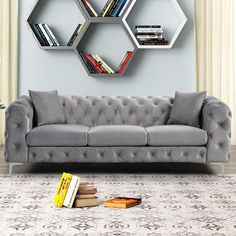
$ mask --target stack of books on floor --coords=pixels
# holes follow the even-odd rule
[[[121,16],[124,11],[130,0],[108,0],[101,13],[99,15],[88,0],[82,0],[85,7],[91,17],[117,17]]]
[[[60,45],[57,39],[50,28],[47,24],[43,24],[39,23],[40,24],[32,24],[30,25],[34,33],[41,45],[42,46],[47,46],[56,47],[60,46]]]
[[[54,204],[58,207],[63,207],[63,206],[68,208],[77,207],[84,207],[97,206],[98,204],[98,199],[95,194],[96,194],[97,190],[90,182],[81,182],[80,178],[74,175],[69,174],[64,172],[60,180],[54,200]]]
[[[128,50],[124,58],[118,67],[116,71],[113,70],[99,55],[95,54],[88,54],[84,52],[79,52],[80,55],[84,63],[88,69],[90,73],[95,74],[101,73],[104,74],[118,74],[122,73],[131,57],[131,56],[133,52]]]
[[[67,45],[68,46],[72,46],[75,40],[79,34],[83,27],[83,24],[78,24],[78,25],[70,39]]]
[[[163,37],[163,29],[161,25],[136,25],[135,28],[135,35],[140,45],[168,45],[168,41]]]

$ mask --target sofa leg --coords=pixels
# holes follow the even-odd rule
[[[216,165],[220,167],[220,174],[225,174],[225,163],[211,163],[212,165]]]
[[[22,163],[15,163],[11,162],[10,164],[9,162],[9,175],[12,175],[13,171],[13,168],[16,166],[22,165]]]

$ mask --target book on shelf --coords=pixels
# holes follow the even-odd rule
[[[103,69],[102,68],[92,57],[91,55],[87,54],[85,54],[85,55],[87,59],[96,70],[100,73],[105,73],[105,70]]]
[[[78,24],[78,25],[75,30],[70,39],[67,45],[68,46],[72,46],[75,40],[79,34],[83,27],[83,24]]]
[[[122,73],[131,57],[133,53],[132,51],[127,51],[126,55],[125,56],[117,69],[117,73],[120,74]]]
[[[168,45],[169,43],[167,40],[163,39],[148,39],[150,40],[146,40],[140,41],[139,39],[139,44],[142,45],[155,45],[159,46],[158,45],[162,46],[164,45]]]
[[[79,52],[80,55],[83,61],[90,73],[95,74],[93,73],[98,73],[98,72],[93,66],[87,59],[84,52]]]
[[[100,56],[96,54],[97,55],[92,55],[93,58],[95,58],[93,59],[97,61],[106,72],[110,74],[114,74],[114,70],[103,60]]]
[[[122,197],[118,197],[116,198],[110,199],[106,201],[105,201],[104,205],[105,207],[120,208],[129,208],[140,204],[141,202],[141,198],[132,198]]]
[[[98,14],[97,13],[90,3],[89,0],[83,0],[84,5],[88,12],[91,17],[98,17]]]
[[[118,16],[121,16],[124,12],[127,6],[130,1],[131,0],[127,0],[119,13]]]
[[[74,175],[69,174],[64,172],[60,180],[54,199],[54,203],[57,207],[61,207],[63,206],[68,208],[77,207],[85,207],[98,205],[98,199],[96,195],[94,194],[98,191],[97,190],[90,182],[81,182],[80,178]]]
[[[108,1],[103,9],[101,13],[101,16],[104,17],[106,16],[110,8],[114,2],[116,0],[108,0]]]
[[[112,17],[116,17],[120,15],[120,13],[124,7],[127,1],[128,0],[119,0],[117,1],[118,3],[114,9],[111,14]]]
[[[57,39],[50,28],[47,24],[43,24],[43,26],[51,39],[53,42],[54,46],[60,46],[60,45]]]
[[[30,25],[41,46],[48,46],[52,47],[56,46],[60,46],[59,42],[58,41],[52,31],[47,24],[43,24],[39,23],[40,24],[32,24]]]
[[[152,45],[168,45],[169,43],[164,37],[163,35],[164,31],[161,25],[136,25],[135,28],[135,36],[137,39],[140,45],[147,45],[145,46]]]

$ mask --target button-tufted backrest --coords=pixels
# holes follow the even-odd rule
[[[145,127],[150,126],[158,125],[162,125],[166,124],[170,114],[171,106],[172,108],[173,99],[168,97],[116,97],[106,96],[100,97],[88,96],[84,97],[80,96],[60,96],[60,100],[66,120],[66,124],[76,124],[90,126],[88,127],[99,125],[137,125]]]

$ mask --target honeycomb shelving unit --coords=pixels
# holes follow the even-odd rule
[[[120,17],[94,17],[90,16],[82,1],[83,0],[72,0],[75,2],[78,9],[82,14],[84,18],[83,27],[77,37],[72,46],[66,46],[66,45],[50,47],[51,46],[42,46],[38,40],[32,29],[30,25],[37,21],[37,16],[41,9],[48,0],[37,0],[27,20],[27,22],[32,33],[40,48],[44,50],[72,50],[78,57],[89,76],[94,77],[99,77],[103,78],[108,77],[118,77],[124,75],[129,65],[135,56],[136,52],[140,49],[171,49],[179,36],[187,21],[187,19],[179,4],[177,0],[127,0],[129,1]],[[79,53],[82,49],[80,48],[82,40],[86,39],[89,29],[92,25],[96,27],[96,25],[102,25],[100,24],[111,25],[120,25],[121,28],[125,33],[132,46],[129,50],[134,52],[121,74],[116,73],[112,74],[98,73],[91,73],[81,57]],[[158,11],[163,12],[162,6],[166,6],[168,14],[174,15],[174,19],[171,25],[165,25],[165,19],[158,19],[154,22],[152,24],[160,23],[165,26],[168,32],[168,27],[170,28],[168,37],[169,45],[140,45],[134,34],[134,23],[142,24],[142,22],[135,22],[138,21],[139,15],[134,14],[136,10],[140,12],[141,11],[145,10],[145,6],[149,4],[153,4],[154,2],[160,5],[156,10],[152,8],[155,12],[154,16],[158,18],[157,16],[162,14],[157,14]],[[132,20],[129,19],[133,16]],[[139,6],[138,10],[136,8]]]

